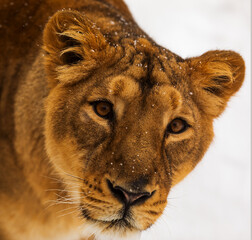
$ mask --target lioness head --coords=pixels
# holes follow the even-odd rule
[[[124,236],[146,229],[151,226],[162,213],[167,203],[167,196],[171,188],[185,177],[199,162],[209,146],[213,137],[213,120],[221,114],[230,98],[240,87],[244,78],[244,62],[237,53],[230,51],[210,51],[197,58],[184,59],[157,45],[134,25],[138,33],[125,35],[124,26],[120,25],[116,35],[112,25],[107,38],[103,34],[108,28],[100,23],[100,28],[79,12],[71,11],[62,11],[55,14],[49,21],[44,32],[45,65],[51,89],[46,104],[46,146],[51,162],[65,183],[68,194],[77,200],[80,214],[86,225],[94,226],[99,234],[116,234]]]

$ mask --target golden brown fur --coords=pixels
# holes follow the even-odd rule
[[[23,239],[27,240],[62,239],[117,239],[131,236],[151,226],[162,213],[167,203],[167,196],[171,188],[185,177],[202,158],[213,138],[212,121],[222,113],[229,99],[240,87],[244,78],[244,63],[240,55],[232,51],[210,51],[197,58],[184,59],[158,45],[143,32],[134,21],[126,5],[120,0],[92,0],[72,1],[68,0],[42,1],[13,1],[1,0],[0,19],[0,46],[1,50],[0,63],[0,122],[0,239],[7,240]],[[96,102],[109,101],[113,106],[113,116],[107,119],[98,115],[94,107]],[[187,122],[188,126],[183,132],[176,134],[169,131],[171,122],[178,118]],[[132,194],[135,204],[129,207],[124,201]]]

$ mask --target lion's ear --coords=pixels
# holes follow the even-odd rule
[[[242,84],[244,79],[245,71],[245,65],[242,57],[238,54],[232,51],[210,51],[200,56],[195,58],[187,59],[189,66],[190,85],[191,85],[194,100],[198,103],[202,111],[212,116],[213,117],[217,117],[223,112],[230,97],[238,91]]]
[[[84,60],[86,70],[88,71],[95,67],[101,58],[105,56],[100,51],[104,51],[108,45],[102,33],[98,29],[87,17],[76,11],[69,11],[65,10],[55,13],[50,19],[45,27],[43,35],[43,40],[45,53],[45,66],[50,79],[57,79],[60,70],[67,70],[71,66],[79,64]]]

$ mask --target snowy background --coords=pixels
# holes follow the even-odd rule
[[[221,49],[238,51],[244,58],[247,66],[245,82],[241,90],[230,102],[225,112],[215,123],[215,139],[209,150],[202,161],[193,172],[171,191],[168,200],[168,205],[163,216],[152,228],[142,234],[142,240],[250,240],[250,215],[251,211],[250,186],[250,142],[251,102],[250,98],[251,82],[250,61],[251,45],[250,38],[251,34],[250,15],[250,0],[129,0],[125,0],[139,25],[152,37],[159,43],[184,58],[200,55],[209,50]]]

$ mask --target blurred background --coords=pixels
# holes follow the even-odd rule
[[[250,158],[251,138],[251,94],[251,41],[250,0],[137,0],[125,0],[139,25],[159,44],[169,49],[184,58],[198,56],[209,50],[223,49],[236,51],[242,55],[247,66],[245,82],[241,90],[231,99],[225,112],[214,124],[215,136],[213,143],[205,156],[192,173],[179,184],[173,188],[168,197],[168,205],[163,215],[153,227],[142,234],[142,240],[250,240],[251,214],[250,176],[251,168]]]

